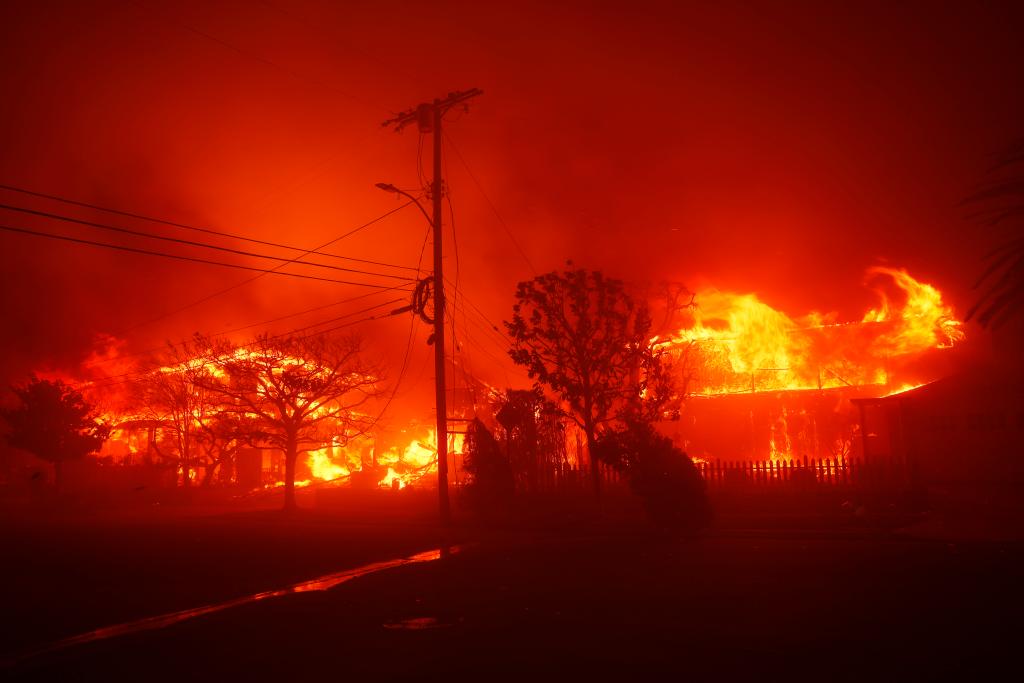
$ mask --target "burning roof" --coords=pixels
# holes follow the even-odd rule
[[[878,267],[867,271],[870,279],[889,285],[876,287],[880,303],[856,321],[840,321],[836,315],[813,312],[794,318],[762,301],[754,294],[735,294],[713,290],[698,293],[685,312],[684,326],[672,333],[655,339],[658,344],[676,358],[688,394],[710,395],[764,391],[781,391],[891,384],[890,369],[894,362],[932,350],[950,348],[964,338],[961,324],[935,287],[917,280],[904,270]]]

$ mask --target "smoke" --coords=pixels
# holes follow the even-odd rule
[[[397,135],[378,126],[391,113],[459,88],[479,86],[486,94],[449,118],[447,131],[469,169],[449,149],[446,164],[458,248],[449,233],[444,268],[493,324],[507,318],[516,282],[534,274],[506,233],[510,229],[538,273],[560,267],[567,259],[621,278],[753,291],[782,311],[832,310],[849,319],[872,302],[857,282],[865,268],[883,259],[935,284],[963,311],[974,256],[985,251],[984,239],[966,235],[956,204],[986,166],[985,154],[1013,137],[1024,106],[1014,65],[1024,63],[1019,10],[903,6],[863,8],[854,16],[829,7],[706,6],[518,3],[514,9],[448,3],[384,8],[311,2],[282,11],[263,5],[53,3],[3,9],[0,182],[305,247],[318,245],[396,206],[372,185],[382,181],[416,189],[418,134],[413,128]],[[123,337],[128,353],[201,332],[216,333],[359,294],[362,289],[268,277],[178,314],[165,314],[248,277],[246,273],[4,234],[2,373],[10,378],[44,365],[73,367],[91,352],[98,334]],[[415,266],[426,225],[410,210],[338,244],[338,254]],[[462,339],[476,373],[497,384],[512,382],[486,320],[465,321],[455,321],[496,359]],[[395,318],[358,327],[399,377],[408,337],[408,320]],[[429,382],[429,349],[419,336],[403,382]],[[314,315],[269,327],[275,332],[317,321]],[[63,228],[70,234],[98,236],[93,230]],[[426,140],[423,176],[431,174]]]

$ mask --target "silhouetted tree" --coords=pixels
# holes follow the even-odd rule
[[[221,405],[219,410],[210,418],[201,423],[196,436],[205,472],[202,484],[209,487],[219,471],[222,481],[229,481],[234,472],[235,458],[241,448],[245,446],[254,446],[265,441],[267,436],[261,432],[258,421],[254,418],[232,411],[225,411]]]
[[[79,459],[99,450],[109,433],[108,427],[99,422],[92,408],[77,390],[60,381],[43,380],[33,377],[26,385],[11,387],[22,405],[0,412],[10,429],[5,438],[12,447],[23,449],[54,465],[56,486],[59,492],[63,486],[63,465],[65,461]]]
[[[514,477],[507,458],[496,439],[480,420],[475,419],[468,425],[465,443],[464,469],[470,478],[467,488],[467,498],[470,505],[479,513],[485,516],[491,516],[508,509],[514,492]]]
[[[998,327],[1019,312],[1024,302],[1024,240],[1020,228],[1020,222],[1024,217],[1024,139],[1008,148],[990,171],[990,178],[979,191],[967,198],[966,203],[980,207],[971,217],[981,222],[986,228],[1003,232],[996,238],[1003,242],[986,256],[986,265],[974,287],[981,290],[978,299],[968,312],[966,319],[976,318],[984,326]]]
[[[694,530],[707,526],[711,519],[711,510],[706,493],[704,481],[694,464],[686,454],[674,446],[670,438],[660,435],[649,423],[635,422],[616,430],[609,430],[600,436],[595,446],[596,457],[625,473],[632,491],[641,498],[652,521],[675,529]]]
[[[509,353],[514,362],[526,368],[531,378],[546,387],[569,406],[568,415],[584,430],[590,454],[601,426],[628,413],[642,410],[642,396],[665,393],[664,387],[648,392],[647,381],[657,376],[659,382],[670,384],[670,374],[654,368],[662,359],[651,347],[649,336],[651,322],[644,303],[637,303],[627,294],[621,281],[605,277],[601,272],[579,269],[543,274],[518,285],[512,320],[505,323],[514,343]],[[595,494],[600,494],[600,475],[593,461],[591,468]]]
[[[565,425],[556,405],[544,398],[541,392],[536,387],[531,390],[507,390],[496,402],[495,417],[504,429],[505,450],[514,478],[529,491],[537,490],[539,473],[543,470],[553,470],[564,464],[566,456],[565,449]]]
[[[219,371],[215,380],[202,380],[207,388],[220,393],[226,398],[223,410],[250,419],[252,426],[269,445],[282,451],[285,457],[285,510],[295,509],[294,485],[297,456],[300,451],[321,447],[333,438],[344,440],[363,434],[370,424],[370,418],[356,411],[375,395],[381,378],[378,369],[368,365],[362,357],[360,340],[356,337],[332,338],[321,336],[274,338],[263,335],[245,347],[236,349],[223,344],[206,343],[212,349],[209,358]]]
[[[160,367],[144,375],[138,382],[139,401],[146,417],[160,424],[165,435],[169,435],[171,454],[164,450],[159,450],[161,457],[175,461],[182,472],[182,486],[189,487],[192,477],[192,471],[203,457],[202,444],[216,448],[217,444],[208,443],[212,428],[212,421],[220,409],[219,405],[223,400],[223,395],[211,388],[214,377],[208,342],[197,335],[191,340],[178,345],[169,344],[165,352],[157,361]]]

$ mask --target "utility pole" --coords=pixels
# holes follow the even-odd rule
[[[432,337],[435,353],[435,389],[439,508],[442,526],[449,526],[451,521],[448,487],[448,432],[446,398],[445,315],[445,303],[443,269],[443,215],[442,206],[444,187],[442,172],[442,123],[445,113],[452,108],[482,94],[482,90],[475,88],[466,91],[449,93],[445,98],[421,104],[386,121],[382,125],[400,130],[416,121],[421,134],[433,133],[433,177],[430,188],[430,194],[433,205],[432,215],[434,272],[433,277],[434,311],[433,320],[434,332]]]

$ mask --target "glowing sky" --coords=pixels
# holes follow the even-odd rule
[[[453,90],[480,86],[485,92],[467,112],[450,115],[449,136],[539,272],[572,260],[629,279],[670,280],[760,293],[762,299],[800,313],[812,309],[862,313],[873,295],[859,284],[867,265],[895,264],[942,288],[963,311],[978,259],[992,241],[964,220],[959,202],[982,178],[995,153],[1023,133],[1021,11],[963,3],[858,3],[839,10],[830,3],[268,2],[7,2],[0,9],[0,182],[266,239],[314,247],[396,206],[395,199],[372,187],[379,180],[416,188],[418,135],[413,128],[398,135],[379,126],[391,113]],[[96,332],[120,334],[135,351],[198,331],[214,333],[361,293],[350,288],[270,277],[153,324],[138,325],[240,280],[247,274],[2,234],[5,278],[1,303],[6,376],[43,364],[70,364],[87,351]],[[447,162],[458,242],[460,285],[494,321],[507,315],[516,281],[532,275],[465,167],[449,150]],[[415,266],[425,226],[417,211],[407,211],[338,244],[337,253]],[[405,317],[363,327],[374,348],[397,365],[408,338]],[[53,230],[55,224],[1,211],[2,224]],[[2,203],[70,210],[0,191]],[[135,244],[130,239],[59,225],[64,233]],[[477,351],[479,372],[504,380],[494,361]],[[411,372],[419,372],[427,355],[422,329]],[[318,320],[312,315],[270,328],[279,331]],[[448,273],[453,279],[457,264],[449,235]]]

